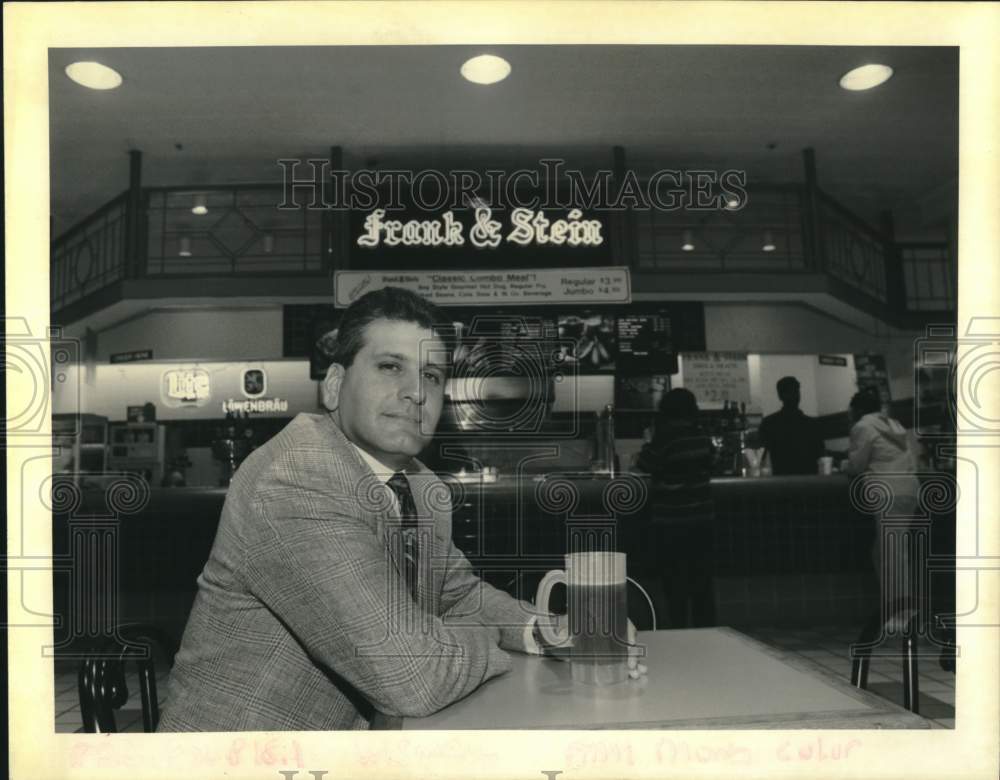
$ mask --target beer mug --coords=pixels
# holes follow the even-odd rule
[[[539,584],[536,599],[536,606],[547,610],[553,586],[562,582],[567,588],[568,631],[557,632],[543,620],[539,624],[541,635],[551,646],[570,644],[569,652],[573,681],[596,685],[605,685],[623,682],[628,678],[628,638],[626,554],[610,552],[578,552],[565,555],[565,569],[547,572]]]

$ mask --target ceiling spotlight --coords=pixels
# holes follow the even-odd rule
[[[203,194],[197,194],[194,199],[194,204],[191,210],[194,215],[204,215],[208,213],[207,202],[206,196]]]
[[[268,233],[263,236],[263,250],[265,254],[272,254],[274,250],[274,238],[273,234]]]
[[[190,238],[186,236],[180,238],[178,255],[182,257],[191,257],[192,255]]]
[[[761,249],[765,252],[772,252],[776,250],[776,246],[771,231],[764,231],[763,242]]]
[[[97,90],[107,90],[117,88],[123,81],[122,76],[115,70],[99,63],[91,61],[82,61],[70,64],[65,69],[66,75],[75,82],[83,86]]]
[[[725,203],[726,208],[730,210],[735,210],[739,208],[741,204],[740,199],[736,196],[727,196]]]
[[[684,230],[682,238],[683,242],[681,247],[683,251],[689,252],[695,249],[692,232],[689,230]]]
[[[839,83],[842,88],[852,91],[859,91],[873,88],[887,81],[893,74],[893,69],[889,66],[881,64],[866,64],[848,72],[841,77]]]
[[[474,83],[485,85],[496,83],[506,78],[511,73],[511,66],[505,59],[492,55],[479,55],[468,60],[461,66],[460,73],[466,79]]]

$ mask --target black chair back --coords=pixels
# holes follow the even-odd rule
[[[138,624],[126,624],[119,627],[117,636],[108,638],[96,646],[81,662],[78,673],[78,690],[84,731],[90,733],[112,733],[118,730],[114,711],[121,708],[129,699],[125,673],[125,661],[134,661],[138,671],[143,727],[144,732],[155,732],[159,718],[159,705],[156,681],[156,654],[165,658],[168,665],[172,665],[177,646],[174,640],[155,626]]]

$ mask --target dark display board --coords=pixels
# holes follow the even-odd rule
[[[858,390],[872,388],[878,391],[881,402],[886,405],[891,401],[891,397],[888,373],[884,355],[866,354],[854,354]]]
[[[563,362],[578,374],[599,374],[614,373],[617,353],[617,342],[615,330],[615,312],[609,309],[581,309],[569,311],[564,310],[558,314],[557,319],[561,353]]]
[[[454,358],[453,375],[461,377],[536,377],[549,376],[561,369],[562,356],[556,318],[552,313],[544,310],[512,310],[498,309],[490,311],[472,307],[460,309],[448,309],[458,342]]]
[[[668,374],[638,376],[630,375],[617,375],[615,382],[615,409],[622,410],[656,411],[663,396],[670,388],[670,378]]]
[[[669,310],[662,309],[655,311],[628,311],[620,313],[617,319],[618,361],[620,372],[629,375],[673,374],[678,372],[677,352],[673,340],[673,324]]]
[[[512,307],[489,310],[479,307],[442,309],[460,339],[453,375],[458,376],[482,376],[597,375],[648,377],[677,373],[677,352],[705,350],[704,313],[702,303],[668,303],[583,308],[553,307]],[[329,364],[329,341],[343,311],[328,305],[285,305],[284,310],[284,357],[309,357],[311,378],[322,379]]]

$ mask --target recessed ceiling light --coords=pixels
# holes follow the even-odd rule
[[[70,64],[65,69],[67,76],[76,83],[92,89],[105,90],[117,88],[122,82],[122,76],[115,70],[99,63],[90,61],[83,61]]]
[[[853,91],[868,90],[885,82],[892,76],[894,71],[890,66],[879,64],[866,64],[850,71],[842,76],[839,83],[842,88]]]
[[[511,66],[505,59],[492,55],[480,55],[467,60],[461,67],[460,71],[462,76],[471,82],[484,85],[496,83],[506,78],[511,73]]]

